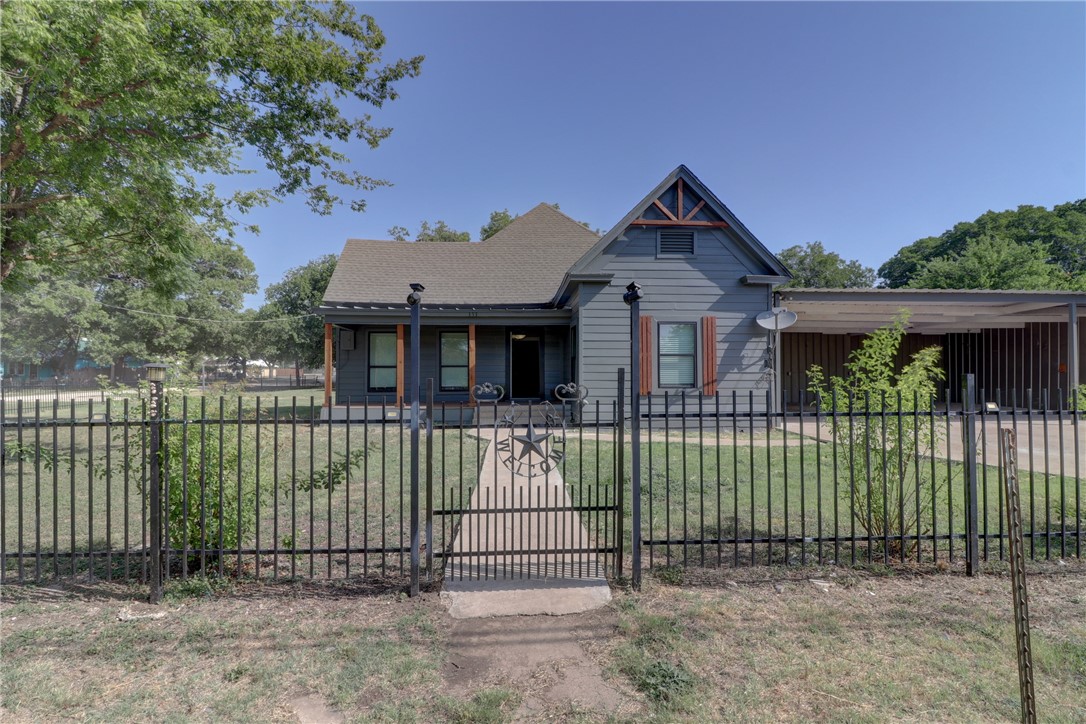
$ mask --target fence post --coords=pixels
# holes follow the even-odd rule
[[[972,373],[962,375],[963,405],[963,452],[966,493],[967,514],[966,521],[966,575],[971,576],[977,575],[979,548],[977,485],[976,402],[975,377]]]
[[[426,430],[426,444],[427,456],[426,479],[426,559],[427,581],[433,581],[433,440],[434,378],[427,378]]]
[[[410,373],[407,389],[411,398],[410,441],[410,470],[411,480],[410,503],[410,597],[419,595],[420,541],[419,521],[420,515],[419,475],[420,461],[419,436],[420,391],[420,312],[421,292],[425,290],[422,284],[411,283],[412,293],[406,298],[411,310],[410,325],[410,338],[411,350]]]
[[[615,574],[621,578],[624,567],[624,536],[625,468],[625,368],[619,367],[617,371],[617,399],[615,427],[617,460],[615,473],[616,489],[615,540],[616,551],[616,559]]]
[[[632,555],[631,584],[636,591],[641,589],[641,482],[640,459],[640,355],[640,316],[639,303],[643,296],[640,286],[635,282],[631,281],[623,298],[625,303],[630,306],[631,372],[630,388],[631,398],[631,469],[632,539],[631,551]],[[625,389],[620,390],[620,400],[624,395]]]
[[[158,604],[162,601],[163,587],[162,551],[163,546],[162,535],[161,472],[160,461],[163,383],[165,376],[165,365],[147,364],[146,368],[149,385],[150,443],[150,494],[149,499],[150,513],[149,517],[151,557],[150,566],[150,584],[149,603]]]
[[[1016,648],[1019,672],[1020,687],[1021,721],[1031,723],[1037,720],[1036,715],[1028,611],[1028,598],[1024,566],[1024,548],[1016,455],[1017,451],[1016,436],[1014,429],[1004,429],[1000,431],[1003,466],[1002,473],[1006,504],[1007,529],[1009,538],[1008,554],[1011,571],[1013,605],[1016,634]]]

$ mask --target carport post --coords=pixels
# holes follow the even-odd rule
[[[979,542],[978,521],[977,482],[976,415],[976,399],[975,378],[974,374],[963,374],[962,379],[963,397],[962,422],[963,438],[963,453],[966,488],[967,517],[966,522],[966,572],[968,576],[975,576],[978,568]]]
[[[1068,369],[1069,376],[1068,381],[1068,396],[1071,397],[1071,391],[1075,390],[1081,382],[1080,372],[1079,345],[1077,304],[1073,301],[1068,304],[1069,313],[1068,356],[1069,360]]]
[[[411,310],[410,323],[410,340],[411,350],[410,373],[407,390],[411,400],[410,439],[410,473],[411,479],[410,502],[410,597],[419,595],[420,557],[420,452],[419,446],[420,380],[420,311],[421,293],[424,289],[423,285],[414,282],[411,286],[412,293],[406,298]]]

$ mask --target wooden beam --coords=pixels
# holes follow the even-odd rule
[[[640,338],[640,380],[638,380],[639,394],[648,396],[651,392],[654,374],[652,366],[653,358],[652,342],[653,320],[652,316],[641,316],[639,330]]]
[[[402,405],[405,391],[405,325],[399,323],[396,328],[396,405]]]
[[[681,219],[684,217],[683,205],[684,201],[683,199],[684,185],[683,179],[679,178],[677,181],[677,204],[676,213],[678,218]]]
[[[671,220],[677,222],[678,218],[657,199],[653,202],[655,206]]]
[[[630,225],[649,226],[693,226],[723,228],[729,228],[729,223],[721,221],[719,222],[701,221],[681,220],[651,220],[642,218],[633,221]]]
[[[683,220],[688,221],[692,219],[701,209],[705,205],[705,201],[703,200],[698,202],[698,203],[692,210]]]
[[[333,325],[330,323],[325,323],[324,328],[324,407],[330,407],[332,396],[332,378],[333,348],[332,344],[333,336]]]
[[[469,399],[471,399],[472,391],[476,383],[476,324],[468,324],[468,379]]]
[[[717,359],[716,336],[716,316],[708,315],[702,318],[702,347],[703,351],[702,362],[703,366],[702,377],[703,395],[708,396],[715,396],[717,392]]]

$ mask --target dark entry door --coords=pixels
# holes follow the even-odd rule
[[[510,355],[510,397],[514,399],[538,399],[542,397],[543,378],[542,371],[542,336],[538,331],[510,331],[509,343]]]

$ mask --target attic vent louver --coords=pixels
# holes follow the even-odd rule
[[[694,230],[659,230],[658,255],[694,255],[695,234]]]

